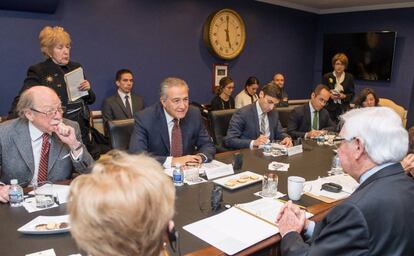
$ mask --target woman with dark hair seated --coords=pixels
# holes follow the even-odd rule
[[[219,87],[217,88],[217,92],[216,96],[212,99],[210,106],[211,111],[212,110],[218,110],[231,109],[235,108],[235,101],[233,97],[231,96],[234,89],[234,84],[233,80],[229,77],[223,77],[219,82]]]
[[[254,102],[258,99],[257,92],[259,88],[259,81],[256,77],[252,76],[250,76],[247,80],[245,84],[244,90],[243,90],[236,96],[235,101],[235,107],[237,108],[241,108]]]
[[[354,103],[356,108],[369,107],[379,106],[378,105],[379,99],[376,94],[374,90],[369,88],[364,88],[360,93]]]

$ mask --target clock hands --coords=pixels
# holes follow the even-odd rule
[[[226,16],[227,28],[225,30],[226,36],[226,40],[229,44],[229,47],[232,48],[229,35],[229,16]]]

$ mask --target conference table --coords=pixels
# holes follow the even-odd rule
[[[13,208],[6,204],[0,204],[0,213],[1,226],[0,233],[0,250],[2,255],[22,255],[53,248],[57,255],[67,255],[80,253],[70,233],[47,235],[27,235],[19,233],[17,229],[39,215],[53,216],[66,214],[66,204],[62,204],[58,207],[32,213],[28,213],[23,207]],[[252,171],[262,175],[267,171],[269,162],[276,161],[290,164],[289,172],[277,172],[279,180],[278,191],[287,194],[287,176],[300,176],[308,180],[315,179],[319,176],[327,176],[334,153],[331,146],[319,145],[312,141],[303,141],[303,152],[292,156],[282,156],[276,157],[264,156],[262,149],[254,150],[245,149],[239,151],[243,156],[243,165],[241,171]],[[176,187],[176,213],[174,221],[180,235],[179,244],[182,255],[226,255],[217,249],[182,229],[183,226],[213,215],[225,210],[224,206],[216,212],[211,211],[210,198],[214,183],[210,182],[189,186]],[[261,182],[231,191],[223,188],[223,205],[231,205],[249,202],[260,198],[253,194],[261,190]],[[303,195],[301,199],[295,203],[305,206],[311,212],[320,217],[335,204],[327,204],[313,198]],[[275,235],[237,254],[244,255],[259,254],[264,251],[275,250],[280,240],[280,235]],[[216,160],[226,163],[232,163],[234,151],[216,154]]]

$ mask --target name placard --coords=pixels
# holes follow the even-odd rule
[[[233,168],[231,164],[229,164],[215,168],[207,169],[206,168],[205,173],[208,179],[209,180],[220,177],[232,174],[234,174],[234,172]]]
[[[298,145],[296,146],[292,146],[294,147],[287,148],[287,152],[288,156],[290,156],[301,153],[303,152],[303,148],[302,145]]]

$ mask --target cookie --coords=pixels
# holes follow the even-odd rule
[[[233,186],[237,185],[237,183],[238,181],[234,179],[230,179],[232,180],[229,180],[224,184],[229,187],[233,187]]]
[[[35,226],[35,229],[38,231],[43,231],[47,230],[47,224],[39,224]]]
[[[47,223],[46,229],[49,230],[57,229],[59,226],[59,224],[55,222],[51,222]]]
[[[59,222],[59,227],[57,228],[62,229],[70,227],[68,226],[70,225],[66,222],[61,222],[60,224]]]
[[[259,177],[255,175],[251,175],[249,178],[252,180],[258,180],[259,178]]]

